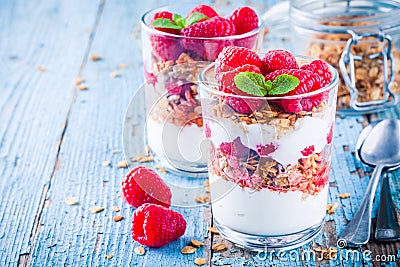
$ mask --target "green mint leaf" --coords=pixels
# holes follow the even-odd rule
[[[246,93],[251,95],[258,96],[265,96],[267,90],[264,76],[263,75],[251,72],[240,72],[234,77],[234,81],[237,88]]]
[[[180,28],[181,29],[185,28],[186,26],[186,18],[181,16],[182,15],[177,14],[173,14],[173,20]]]
[[[272,85],[270,89],[268,89],[268,95],[278,95],[285,94],[295,89],[300,83],[299,79],[296,77],[292,75],[286,74],[281,74],[276,77],[272,83]]]
[[[191,14],[188,18],[186,22],[186,27],[194,24],[198,22],[203,19],[208,19],[208,17],[203,14],[198,12],[195,12]]]
[[[268,81],[265,81],[265,86],[268,92],[270,90],[272,86],[272,82],[270,80],[266,80]]]
[[[152,27],[157,28],[164,28],[173,29],[177,29],[179,30],[183,28],[172,21],[168,19],[163,18],[159,18],[155,20],[151,23],[151,25]]]
[[[173,14],[173,18],[172,16],[173,21],[177,22],[175,21],[182,19],[182,16],[178,14]]]

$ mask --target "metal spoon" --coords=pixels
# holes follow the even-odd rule
[[[375,235],[375,239],[378,241],[389,242],[396,241],[400,240],[400,227],[398,221],[395,207],[391,196],[388,176],[386,173],[382,178],[381,184],[380,203],[378,211],[376,228]]]
[[[370,235],[371,219],[372,203],[382,170],[385,168],[389,168],[394,167],[400,164],[400,138],[396,138],[400,136],[400,121],[392,119],[390,119],[378,123],[367,135],[365,141],[361,144],[360,153],[359,155],[363,162],[375,167],[362,202],[357,212],[354,217],[341,234],[339,238],[346,240],[348,246],[360,246],[368,242]]]
[[[384,174],[381,179],[380,201],[378,210],[376,227],[375,234],[375,239],[378,241],[389,242],[396,241],[400,240],[400,228],[396,213],[396,209],[391,196],[388,175]],[[360,155],[361,147],[364,142],[366,138],[374,127],[383,120],[378,120],[371,123],[363,129],[358,138],[355,150],[357,159],[370,167],[374,167],[362,160]],[[389,169],[386,171],[391,171],[399,167],[400,167],[400,164]]]

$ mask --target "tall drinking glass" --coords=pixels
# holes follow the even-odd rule
[[[200,76],[200,91],[206,137],[211,141],[209,172],[213,217],[217,228],[222,236],[238,245],[260,250],[268,248],[281,249],[290,249],[301,245],[309,241],[319,233],[323,226],[326,209],[329,184],[328,180],[331,163],[332,134],[334,124],[338,77],[337,71],[329,65],[333,78],[330,84],[318,90],[309,93],[291,96],[260,97],[233,95],[219,91],[214,80],[214,71],[215,65],[211,64],[203,70]],[[253,111],[250,115],[236,112],[231,103],[246,103]],[[296,60],[301,65],[310,62],[311,58],[297,56]],[[296,112],[290,112],[288,107],[301,104],[303,110]]]
[[[144,70],[146,78],[149,82],[146,91],[146,105],[148,116],[146,129],[147,135],[147,141],[156,161],[171,171],[190,176],[207,175],[207,167],[206,152],[202,144],[204,140],[202,115],[198,90],[198,75],[203,68],[217,57],[219,52],[226,46],[231,45],[244,46],[259,52],[261,48],[264,27],[260,18],[258,28],[250,32],[244,34],[222,37],[207,38],[191,37],[168,33],[153,28],[149,24],[154,14],[161,11],[168,11],[183,15],[188,13],[193,8],[195,4],[182,4],[162,7],[146,12],[141,19],[143,50]],[[221,6],[214,9],[223,17],[229,15],[233,10]]]

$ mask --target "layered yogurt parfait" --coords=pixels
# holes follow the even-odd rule
[[[147,108],[149,112],[147,123],[147,140],[156,160],[169,169],[174,171],[183,172],[188,175],[192,174],[207,173],[207,161],[201,144],[204,140],[202,116],[197,86],[199,73],[209,62],[214,61],[224,47],[232,45],[246,47],[257,51],[261,49],[262,40],[264,29],[261,21],[255,11],[249,7],[242,7],[235,9],[227,7],[220,7],[216,8],[202,4],[195,6],[191,4],[161,7],[145,13],[142,18],[142,33],[144,68],[145,76],[147,80],[146,96]]]
[[[216,226],[224,237],[238,245],[258,249],[272,248],[281,249],[288,249],[299,246],[310,240],[321,230],[326,212],[335,108],[338,79],[337,71],[323,61],[304,57],[295,57],[285,50],[271,50],[261,56],[249,49],[231,46],[223,49],[214,63],[205,68],[200,77],[201,83],[200,90],[202,102],[204,125],[206,137],[212,142],[209,170],[213,215]]]

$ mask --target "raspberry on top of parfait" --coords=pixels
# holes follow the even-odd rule
[[[233,40],[224,40],[220,39],[207,43],[202,40],[196,40],[196,38],[209,38],[224,37],[245,34],[259,28],[259,19],[257,14],[251,7],[243,7],[237,8],[229,17],[223,17],[209,5],[199,4],[188,12],[186,16],[165,11],[156,12],[150,20],[149,25],[156,30],[173,35],[188,37],[178,41],[171,36],[158,34],[152,35],[150,39],[155,56],[165,61],[171,60],[175,61],[184,52],[188,53],[192,58],[200,60],[215,60],[222,48],[226,46],[235,44]],[[255,41],[251,38],[248,40],[240,40],[239,44],[251,47]]]
[[[255,52],[250,49],[242,47],[228,46],[223,49],[216,60],[215,77],[219,85],[218,89],[230,94],[242,96],[254,96],[258,97],[269,96],[279,97],[299,95],[316,91],[329,84],[332,80],[332,75],[327,64],[321,60],[315,60],[299,67],[295,57],[290,52],[283,50],[271,50],[266,52],[261,59]],[[290,113],[297,113],[303,111],[310,111],[319,106],[326,96],[323,92],[310,97],[283,99],[270,102],[278,111]],[[253,100],[244,100],[240,98],[231,97],[227,97],[225,102],[237,112],[246,114],[250,114],[263,105],[260,100],[258,105],[253,103]]]

